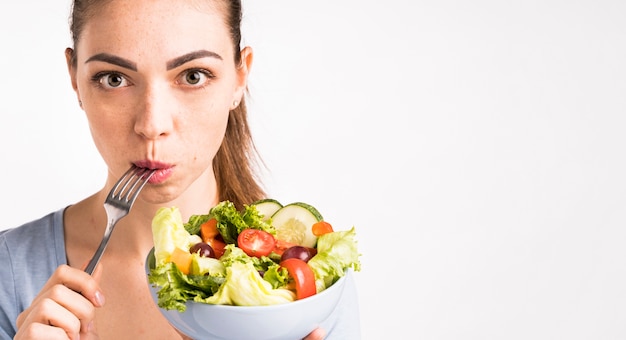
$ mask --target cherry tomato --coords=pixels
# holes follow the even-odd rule
[[[307,263],[297,258],[290,258],[280,262],[280,266],[286,268],[290,276],[294,279],[296,288],[296,298],[299,300],[316,294],[315,276],[312,270]]]
[[[312,225],[312,233],[316,236],[320,236],[327,233],[333,232],[333,229],[331,224],[325,221],[320,221]]]
[[[267,256],[274,250],[276,242],[274,236],[269,233],[262,230],[252,229],[244,229],[239,235],[237,241],[238,245],[247,255],[256,257]]]

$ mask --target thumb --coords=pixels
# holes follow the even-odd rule
[[[86,298],[90,300],[96,307],[102,307],[105,302],[104,295],[98,286],[93,287],[93,294],[87,294],[91,296],[83,294]],[[98,263],[95,268],[91,276],[97,285],[100,281],[103,274],[103,265],[100,263]],[[87,261],[83,266],[83,270],[85,269],[88,263]]]
[[[99,283],[102,276],[103,269],[103,265],[100,263],[99,263],[94,270],[92,277]]]

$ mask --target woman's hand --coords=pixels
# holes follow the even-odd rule
[[[323,340],[326,334],[324,330],[320,328],[317,328],[302,340]]]
[[[20,314],[17,319],[17,333],[14,339],[79,339],[97,339],[93,321],[95,314],[95,308],[100,307],[104,304],[104,299],[96,279],[100,272],[97,267],[93,277],[79,269],[64,265],[58,267],[29,307]]]

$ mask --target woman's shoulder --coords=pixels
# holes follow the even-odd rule
[[[15,321],[20,312],[28,306],[52,273],[59,264],[66,262],[65,256],[63,230],[63,208],[38,219],[17,227],[0,231],[0,257],[3,261],[0,267],[0,338],[11,338],[15,333]]]
[[[11,240],[17,241],[28,240],[35,241],[31,238],[41,238],[32,236],[45,236],[52,237],[59,232],[63,232],[63,213],[65,209],[60,209],[37,219],[26,223],[20,226],[0,231],[0,237],[8,241]]]
[[[63,213],[65,209],[61,209],[50,213],[40,218],[11,229],[0,231],[0,253],[7,255],[11,261],[23,261],[25,262],[46,260],[55,262],[55,264],[59,262],[63,263],[66,262],[65,257],[64,231],[63,222]]]

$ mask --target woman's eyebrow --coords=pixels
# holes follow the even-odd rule
[[[137,64],[126,59],[113,55],[105,53],[100,53],[95,55],[94,55],[87,59],[85,63],[93,61],[100,61],[112,64],[135,71],[137,71]]]
[[[214,58],[222,60],[222,57],[218,54],[214,52],[206,50],[200,50],[191,52],[175,58],[171,60],[166,63],[166,68],[168,71],[184,64],[192,60],[207,57]]]

